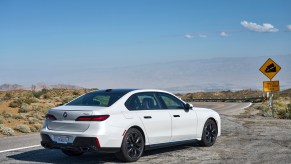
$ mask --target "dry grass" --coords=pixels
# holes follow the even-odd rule
[[[37,132],[41,127],[46,113],[48,109],[57,106],[61,105],[77,97],[92,90],[88,89],[77,90],[59,89],[52,89],[50,90],[44,90],[36,92],[26,90],[6,91],[0,91],[0,123],[1,127],[0,135],[15,135],[24,133]]]

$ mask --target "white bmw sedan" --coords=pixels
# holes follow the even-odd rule
[[[197,108],[166,91],[147,89],[108,89],[93,91],[83,95],[64,105],[50,109],[46,115],[46,119],[41,130],[41,145],[46,148],[57,149],[61,149],[64,154],[71,156],[78,156],[83,154],[84,152],[93,151],[109,153],[115,153],[118,159],[129,162],[136,161],[142,156],[144,150],[187,143],[198,140],[201,146],[211,146],[215,143],[216,139],[221,133],[221,123],[219,114],[211,109]]]

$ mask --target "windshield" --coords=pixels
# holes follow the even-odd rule
[[[96,92],[91,92],[84,95],[72,101],[65,105],[72,106],[95,106],[108,107],[112,105],[113,104],[124,95],[128,92],[112,92],[98,91],[94,91]]]

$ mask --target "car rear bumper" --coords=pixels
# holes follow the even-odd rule
[[[85,152],[91,151],[92,152],[111,153],[115,153],[120,151],[120,148],[119,148],[111,147],[113,148],[107,147],[105,148],[99,147],[98,143],[96,143],[96,138],[94,137],[76,137],[73,143],[62,144],[52,141],[48,134],[41,134],[41,144],[44,148],[53,149],[62,149],[78,151]]]

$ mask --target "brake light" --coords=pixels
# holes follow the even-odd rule
[[[45,116],[47,120],[56,120],[56,117],[54,115],[50,114],[46,114],[46,116]]]
[[[110,115],[97,115],[93,116],[81,116],[76,119],[76,121],[102,121],[106,120],[109,116]]]

